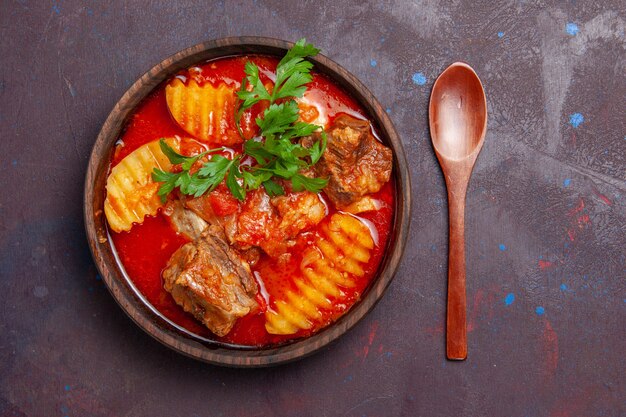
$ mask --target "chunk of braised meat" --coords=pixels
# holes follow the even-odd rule
[[[239,208],[238,200],[230,192],[223,183],[218,188],[211,192],[195,198],[185,197],[184,205],[197,214],[210,224],[222,225],[229,216],[235,214]]]
[[[252,262],[257,262],[259,255],[257,248],[261,248],[264,252],[273,257],[280,256],[296,243],[294,238],[301,232],[318,224],[324,217],[327,211],[326,206],[318,195],[307,191],[301,192],[288,192],[284,195],[272,198],[262,188],[248,193],[245,201],[237,206],[236,212],[221,216],[217,215],[216,206],[211,193],[197,198],[186,200],[185,205],[209,223],[214,225],[218,225],[223,229],[228,241],[242,251],[242,256]]]
[[[229,333],[238,318],[245,316],[256,309],[258,305],[255,299],[258,289],[248,264],[226,241],[220,228],[216,226],[209,226],[199,238],[180,247],[169,260],[163,272],[164,287],[173,297],[176,302],[218,336],[223,336]]]
[[[202,233],[209,225],[206,221],[193,211],[186,208],[181,200],[176,199],[174,200],[169,200],[165,206],[163,212],[176,232],[184,235],[188,238],[192,240],[199,238]]]
[[[280,218],[280,222],[278,228],[283,235],[288,238],[294,237],[302,231],[309,229],[321,222],[327,213],[327,207],[317,194],[307,191],[302,192],[292,192],[282,196],[278,196],[271,199],[271,203],[276,209]]]
[[[236,243],[243,248],[251,246],[257,246],[262,247],[264,242],[271,240],[272,235],[276,228],[279,220],[273,207],[270,202],[270,196],[263,190],[259,189],[248,193],[246,200],[242,203],[234,220],[228,222],[226,229],[226,233],[229,239],[232,243]]]
[[[390,178],[392,167],[392,151],[379,142],[372,134],[369,122],[346,115],[341,115],[335,119],[327,132],[328,141],[326,150],[315,168],[316,175],[320,177],[327,177],[329,181],[324,191],[337,208],[344,208],[358,200],[365,195],[377,192]],[[310,146],[314,141],[319,140],[319,135],[306,138],[302,142],[304,146]]]
[[[282,255],[295,244],[294,238],[301,232],[319,224],[326,214],[326,206],[320,199],[318,195],[307,191],[303,192],[290,192],[285,195],[271,198],[264,190],[260,189],[252,192],[241,207],[235,222],[234,233],[230,240],[240,246],[257,246],[270,256],[275,257]]]

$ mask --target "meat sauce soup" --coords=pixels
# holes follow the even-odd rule
[[[163,272],[173,254],[191,239],[175,230],[162,209],[158,209],[155,216],[146,216],[141,224],[134,224],[129,231],[117,232],[110,230],[115,249],[128,275],[137,288],[156,309],[173,322],[200,336],[235,344],[254,346],[270,346],[310,335],[336,320],[358,300],[376,274],[388,242],[394,214],[394,186],[393,177],[378,190],[369,196],[380,203],[378,209],[348,215],[337,209],[325,194],[320,194],[327,206],[327,214],[318,224],[301,232],[293,239],[295,245],[288,249],[289,257],[271,257],[261,251],[257,261],[250,269],[259,288],[254,298],[258,307],[255,311],[239,318],[227,334],[219,338],[192,315],[184,310],[164,287]],[[295,279],[311,256],[315,257],[310,248],[333,227],[330,223],[335,213],[361,221],[373,227],[377,236],[369,253],[369,260],[360,264],[362,275],[354,275],[350,287],[340,287],[340,296],[327,295],[328,305],[320,310],[320,314],[309,328],[285,334],[268,333],[266,310],[276,310],[278,300],[287,300],[295,293],[306,290],[301,287],[302,282]],[[169,137],[191,138],[190,134],[181,128],[169,111],[165,92],[166,82],[149,95],[138,107],[127,123],[113,154],[111,166],[115,166],[133,151],[158,138]],[[238,90],[240,80],[245,77],[244,66],[248,59],[258,65],[262,82],[270,84],[279,59],[262,56],[225,58],[200,64],[178,74],[177,78],[187,84],[193,79],[199,86],[209,83],[216,87],[223,83]],[[317,112],[327,119],[329,126],[343,113],[366,120],[365,112],[357,102],[325,76],[312,70],[313,80],[308,84],[305,99],[315,104]],[[203,151],[202,145],[192,140],[180,140],[180,154],[192,155]],[[252,134],[254,127],[252,121],[265,109],[258,105],[251,108],[241,126]],[[225,210],[229,211],[228,204],[242,204],[231,198],[224,198]],[[231,147],[235,153],[241,152],[242,146],[234,143]],[[234,125],[227,125],[226,129],[237,129]]]

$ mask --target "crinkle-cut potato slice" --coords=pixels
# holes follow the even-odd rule
[[[145,215],[155,215],[157,210],[164,205],[157,193],[160,184],[154,182],[151,175],[155,167],[164,171],[170,170],[172,165],[167,157],[160,149],[159,140],[155,140],[139,147],[124,158],[112,169],[107,179],[106,189],[107,193],[104,205],[104,211],[110,227],[114,232],[129,231],[135,223],[142,223]],[[180,142],[179,138],[167,138],[166,142],[175,150],[179,152]]]
[[[266,322],[265,326],[268,333],[285,335],[312,328],[315,322],[322,318],[322,310],[332,307],[331,299],[342,304],[346,295],[343,290],[356,287],[355,277],[364,276],[363,264],[369,261],[374,244],[369,229],[357,219],[348,214],[336,213],[331,218],[328,225],[321,228],[321,233],[316,239],[313,246],[307,249],[303,255],[304,260],[300,267],[300,276],[295,277],[294,282],[297,290],[286,292],[286,298],[274,301],[275,308],[268,310],[265,314]]]
[[[193,136],[203,141],[221,145],[232,145],[242,141],[234,125],[234,113],[236,102],[235,91],[222,83],[216,88],[210,83],[199,85],[193,78],[186,84],[176,77],[166,87],[166,100],[169,111],[180,127]]]

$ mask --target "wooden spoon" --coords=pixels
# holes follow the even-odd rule
[[[429,108],[429,120],[432,143],[444,175],[448,193],[449,215],[449,257],[446,342],[447,358],[451,360],[464,360],[467,356],[466,313],[466,274],[464,238],[464,219],[466,191],[475,161],[483,145],[487,123],[487,114],[485,94],[481,82],[472,68],[464,63],[458,62],[449,66],[437,79],[432,90]]]

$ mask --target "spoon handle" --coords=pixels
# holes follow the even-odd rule
[[[447,358],[451,360],[464,360],[467,356],[466,310],[466,272],[465,253],[464,224],[465,202],[467,187],[467,181],[452,181],[450,177],[447,182],[449,209],[449,254],[448,277],[447,313],[446,346]]]

